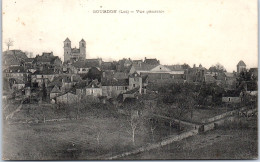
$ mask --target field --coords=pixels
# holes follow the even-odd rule
[[[203,108],[195,108],[189,111],[183,113],[181,116],[179,115],[180,111],[179,109],[171,108],[170,106],[164,105],[162,105],[158,108],[159,110],[160,111],[156,113],[161,114],[169,117],[173,117],[177,119],[179,119],[180,117],[181,120],[193,123],[200,123],[205,119],[211,118],[215,116],[219,115],[226,112],[234,110],[233,108],[225,107],[221,107]],[[161,111],[161,109],[170,109],[170,112],[168,113],[164,113],[168,111]]]
[[[4,121],[3,130],[3,159],[20,160],[54,160],[77,159],[93,159],[111,156],[123,152],[154,142],[161,140],[169,135],[176,134],[177,131],[163,125],[155,129],[153,136],[150,131],[143,126],[138,127],[137,132],[136,130],[135,144],[132,143],[131,129],[127,120],[126,121],[126,116],[122,116],[112,117],[113,116],[104,117],[105,115],[99,117],[90,115],[81,120],[68,120],[60,122],[33,123],[21,124],[20,123],[10,124]],[[107,112],[102,109],[102,113]]]
[[[136,155],[132,155],[124,158],[125,160],[128,159],[158,159],[162,160],[173,159],[256,159],[258,156],[258,151],[257,128],[256,130],[257,123],[257,119],[252,120],[247,123],[250,127],[240,127],[236,124],[234,125],[221,127],[215,130],[194,136],[171,144],[164,147],[141,153]]]

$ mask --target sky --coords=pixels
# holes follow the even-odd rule
[[[3,0],[2,6],[3,30],[3,50],[8,49],[4,43],[10,38],[14,41],[14,45],[9,49],[20,49],[24,51],[33,52],[34,55],[52,51],[63,60],[63,41],[68,37],[72,43],[72,47],[79,47],[79,42],[82,38],[86,41],[87,47],[87,58],[94,58],[101,57],[104,61],[117,60],[124,58],[138,59],[151,58],[158,58],[162,64],[166,65],[187,63],[191,66],[201,64],[207,68],[218,63],[222,64],[229,72],[236,70],[236,66],[239,61],[243,60],[249,68],[258,66],[257,35],[257,0],[143,0],[31,0]],[[117,13],[93,13],[94,10],[117,10]],[[146,13],[149,10],[163,11],[161,13]],[[119,10],[126,11],[133,11],[133,13],[119,13]],[[144,13],[137,13],[136,10],[142,10]]]

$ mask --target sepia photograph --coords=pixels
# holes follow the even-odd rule
[[[2,0],[2,53],[1,57],[2,75],[2,160],[169,160],[258,160],[258,0],[95,0]]]

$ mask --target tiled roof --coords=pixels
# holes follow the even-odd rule
[[[102,80],[102,86],[128,86],[129,84],[129,80],[127,79],[117,79],[119,80],[115,79],[111,79],[107,80]]]
[[[37,75],[42,74],[43,75],[47,75],[58,74],[56,73],[55,73],[53,69],[46,69],[46,68],[42,70],[36,70],[33,74],[33,75]]]
[[[34,62],[50,62],[51,64],[54,63],[55,60],[60,58],[57,56],[45,56],[47,55],[43,56],[44,55],[40,56],[36,56],[34,60]]]
[[[144,62],[145,63],[153,65],[159,65],[159,61],[156,59],[145,59]]]
[[[173,71],[183,71],[184,70],[182,66],[183,65],[164,65],[165,67]]]
[[[245,61],[240,60],[238,64],[236,65],[239,66],[245,66],[247,65],[243,62]]]
[[[141,65],[136,64],[132,65],[135,69],[137,71],[149,71],[156,67],[157,66],[159,65],[154,65],[143,63],[139,64]]]
[[[118,79],[127,79],[128,78],[128,74],[123,72],[115,72],[113,76],[113,78]]]
[[[102,70],[115,70],[115,67],[113,63],[111,62],[102,62],[102,67],[101,65]]]

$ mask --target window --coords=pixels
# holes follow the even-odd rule
[[[135,87],[135,84],[133,84],[133,87]]]
[[[229,99],[230,102],[231,100],[231,98],[227,98]]]

